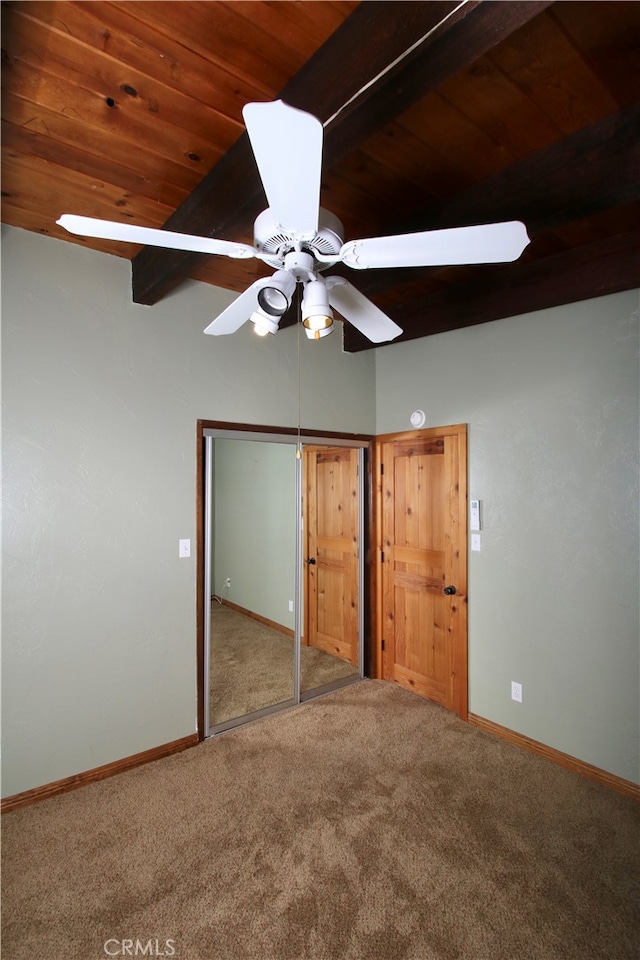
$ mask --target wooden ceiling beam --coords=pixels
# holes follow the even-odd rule
[[[340,113],[326,128],[323,160],[328,170],[347,153],[381,127],[392,121],[444,81],[461,71],[543,11],[552,4],[552,0],[512,0],[508,3],[483,0],[483,3],[470,3],[458,12],[457,18],[448,21],[407,58],[393,68]]]
[[[640,287],[640,227],[627,233],[609,237],[538,260],[488,268],[488,273],[471,282],[449,288],[411,302],[394,312],[394,319],[403,329],[403,334],[392,342],[397,343],[500,319]],[[357,352],[375,347],[347,323],[345,327],[345,351]]]
[[[635,104],[539,150],[496,175],[462,191],[439,207],[423,210],[390,230],[391,234],[402,234],[425,230],[515,219],[523,220],[532,239],[600,212],[630,203],[640,198],[640,137],[640,104]],[[404,269],[365,271],[359,275],[359,290],[371,297],[416,279],[424,270]],[[340,267],[336,272],[353,277],[353,272]]]
[[[448,0],[402,5],[402,16],[394,2],[363,3],[357,8],[280,93],[280,97],[292,105],[308,110],[325,121],[337,114],[327,127],[325,138],[325,160],[329,167],[382,123],[388,122],[448,76],[452,76],[550,5],[551,0],[513,0],[509,4],[485,0],[470,0],[462,7]],[[247,233],[264,204],[264,195],[247,135],[242,136],[165,223],[167,230],[237,240]],[[136,303],[154,304],[186,279],[203,255],[158,248],[144,248],[133,260],[133,298]],[[349,71],[336,69],[336,65],[349,63]],[[362,87],[374,81],[364,93]],[[415,43],[416,49],[404,56]]]

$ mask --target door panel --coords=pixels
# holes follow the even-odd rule
[[[359,539],[358,492],[358,449],[343,447],[304,447],[306,509],[305,513],[306,601],[305,642],[358,667],[358,543]]]
[[[466,560],[466,427],[461,426],[385,437],[380,445],[382,507],[381,512],[381,605],[383,650],[382,657],[383,676],[466,717],[467,707]],[[448,584],[456,587],[455,595],[446,595],[443,591]]]

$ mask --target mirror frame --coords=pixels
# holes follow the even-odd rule
[[[364,469],[363,488],[364,542],[361,546],[364,557],[363,569],[364,651],[363,676],[371,676],[372,659],[375,655],[370,626],[375,622],[375,592],[373,578],[375,567],[371,553],[375,541],[373,483],[374,437],[369,435],[208,420],[197,420],[196,436],[196,605],[197,725],[198,740],[202,741],[206,738],[205,697],[206,669],[205,646],[205,532],[204,527],[206,483],[205,470],[205,437],[209,431],[231,432],[241,440],[244,433],[291,437],[293,442],[324,442],[339,441],[346,444],[350,441],[363,449]]]

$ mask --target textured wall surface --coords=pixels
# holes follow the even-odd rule
[[[300,348],[302,425],[310,428],[373,433],[375,413],[374,354],[344,355],[339,333],[313,344],[290,329],[262,341],[246,326],[232,337],[204,337],[201,331],[234,296],[203,284],[188,284],[153,308],[132,304],[129,262],[24,231],[2,227],[3,435],[4,504],[3,527],[3,795],[10,795],[179,739],[195,731],[196,561],[178,559],[178,538],[195,538],[196,422],[198,418],[294,427],[298,420],[298,352]]]
[[[377,433],[410,430],[409,416],[415,408],[425,409],[428,426],[469,423],[469,496],[482,499],[481,553],[469,552],[469,678],[471,711],[631,781],[640,781],[639,733],[640,681],[638,475],[639,417],[638,290],[622,293],[377,350]],[[523,704],[511,701],[511,679],[523,684]]]

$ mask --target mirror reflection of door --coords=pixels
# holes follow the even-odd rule
[[[296,449],[292,444],[246,439],[215,438],[213,442],[211,583],[210,672],[209,718],[211,727],[294,699],[294,623],[296,539],[295,505],[296,499]]]
[[[305,445],[303,457],[303,544],[304,624],[301,648],[301,690],[306,691],[352,675],[359,671],[360,513],[359,450],[351,447]]]

